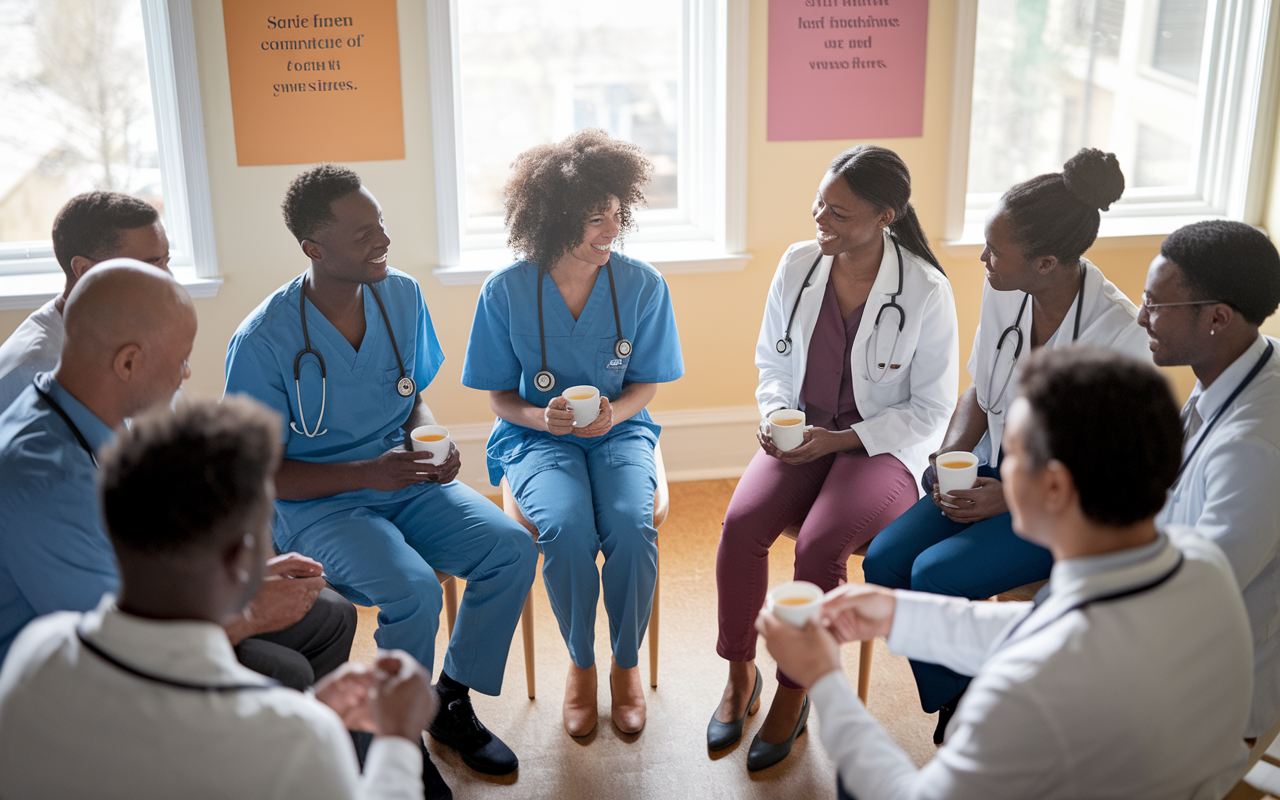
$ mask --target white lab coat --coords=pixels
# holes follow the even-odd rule
[[[1254,692],[1251,716],[1244,735],[1256,738],[1280,718],[1280,508],[1274,495],[1280,471],[1280,353],[1273,353],[1262,370],[1224,413],[1190,461],[1158,518],[1161,523],[1191,525],[1222,548],[1234,571],[1251,622],[1254,652]],[[1271,339],[1262,335],[1206,389],[1197,382],[1186,406],[1196,408],[1202,424],[1183,444],[1188,454],[1202,436],[1203,428],[1260,359]]]
[[[898,286],[898,266],[894,244],[886,230],[883,260],[867,299],[865,309],[852,346],[851,369],[854,396],[863,421],[853,426],[869,456],[888,452],[904,464],[918,480],[941,441],[956,403],[958,388],[958,334],[954,300],[949,280],[938,270],[903,247],[903,290],[897,301],[906,311],[905,325],[892,359],[879,384],[873,381],[865,357],[878,311]],[[776,349],[806,275],[821,251],[814,240],[792,245],[782,257],[769,292],[756,350],[756,364],[761,372],[756,397],[762,418],[781,408],[797,408],[808,359],[807,345],[816,325],[833,259],[824,255],[803,293],[791,327],[792,350],[782,355]],[[897,313],[886,311],[880,331],[881,348],[887,352],[897,330]]]
[[[1056,562],[1041,604],[980,602],[900,590],[887,644],[892,652],[975,676],[948,727],[946,739],[931,762],[919,769],[858,701],[845,675],[838,670],[821,678],[810,691],[823,745],[835,762],[845,789],[860,800],[960,800],[1126,798],[1130,800],[1214,800],[1223,796],[1240,776],[1248,754],[1241,738],[1248,711],[1252,675],[1248,623],[1235,581],[1220,549],[1188,527],[1170,526],[1154,544],[1108,554]],[[1173,577],[1144,592],[1071,610],[1078,602],[1149,584],[1170,572],[1182,551],[1185,560]],[[1012,625],[1026,619],[1010,637]]]
[[[1016,393],[1022,359],[1030,355],[1034,300],[1028,301],[1020,323],[1024,343],[1006,390],[997,405],[992,408],[988,394],[998,396],[1013,357],[1017,339],[1016,334],[1007,335],[997,363],[997,344],[1002,333],[1017,320],[1019,309],[1026,294],[1021,291],[997,291],[984,282],[980,319],[967,369],[977,390],[979,406],[987,409],[988,430],[975,452],[992,464],[996,463],[1002,439],[1005,413]],[[1085,290],[1080,312],[1079,343],[1100,346],[1151,363],[1147,332],[1136,323],[1137,307],[1088,260],[1081,258],[1085,271]],[[1073,303],[1057,330],[1044,345],[1048,347],[1064,347],[1073,344],[1077,305]],[[991,381],[993,370],[997,376]]]

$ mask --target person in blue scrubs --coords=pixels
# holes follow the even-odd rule
[[[432,666],[443,593],[434,569],[467,579],[467,583],[438,684],[441,711],[429,730],[436,739],[458,750],[469,767],[490,774],[508,774],[519,765],[514,753],[475,718],[467,689],[499,694],[511,639],[536,569],[537,551],[527,532],[476,491],[454,480],[460,465],[456,447],[441,466],[431,466],[403,448],[408,430],[435,421],[418,392],[430,383],[444,359],[417,281],[387,266],[389,243],[380,206],[352,170],[326,163],[301,174],[290,184],[284,204],[285,222],[312,263],[307,272],[277,290],[244,320],[229,343],[226,364],[226,392],[250,395],[282,414],[285,459],[275,479],[278,499],[273,535],[280,550],[294,550],[322,561],[330,584],[356,604],[379,607],[377,641],[381,647],[404,649],[425,665]]]
[[[504,475],[520,508],[539,533],[545,587],[571,657],[563,711],[566,730],[573,736],[587,736],[597,722],[594,628],[601,582],[610,626],[612,719],[622,732],[638,733],[645,724],[645,701],[637,653],[649,620],[657,571],[656,531],[652,524],[656,479],[654,449],[660,429],[645,410],[659,383],[678,379],[685,371],[667,285],[654,267],[614,251],[620,237],[633,227],[632,213],[653,168],[638,146],[611,139],[604,131],[588,129],[555,144],[537,147],[519,156],[504,191],[508,244],[525,259],[492,274],[481,289],[463,370],[463,385],[487,391],[498,419],[488,443],[488,468],[495,486]],[[599,416],[578,428],[562,392],[575,385],[594,385],[601,395]],[[597,572],[596,557],[604,552],[603,572]]]

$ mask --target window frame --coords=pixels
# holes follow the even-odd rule
[[[747,4],[730,0],[683,0],[686,25],[683,47],[686,76],[682,92],[681,163],[690,165],[688,173],[682,166],[680,196],[689,199],[681,220],[663,221],[670,212],[656,212],[657,219],[644,220],[623,251],[650,263],[666,274],[743,270],[752,256],[746,252],[746,181],[749,20]],[[465,232],[463,166],[457,0],[426,0],[437,222],[437,263],[432,274],[445,285],[479,284],[493,272],[512,262],[513,257],[494,232]]]
[[[1184,224],[1209,218],[1234,219],[1257,225],[1262,221],[1272,169],[1272,149],[1277,114],[1277,51],[1280,47],[1280,13],[1273,13],[1268,0],[1211,0],[1206,19],[1212,22],[1210,49],[1201,69],[1208,82],[1195,191],[1178,196],[1170,193],[1167,199],[1116,204],[1102,218],[1098,244],[1125,245],[1155,243]],[[978,0],[957,0],[957,16],[950,157],[943,246],[967,251],[984,243],[983,218],[989,206],[974,202],[967,189]],[[1142,57],[1150,56],[1150,42],[1142,43]],[[1160,77],[1175,82],[1179,78],[1161,73]],[[1234,125],[1237,120],[1249,120],[1252,124]]]
[[[165,205],[165,225],[173,253],[169,268],[193,297],[214,297],[223,281],[218,274],[192,10],[192,0],[140,0],[142,11]],[[54,256],[51,241],[0,243],[0,310],[34,309],[63,291],[66,279]]]

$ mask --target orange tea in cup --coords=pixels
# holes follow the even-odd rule
[[[592,398],[594,394],[588,393],[576,393],[566,395],[567,399],[574,400],[588,400]]]
[[[951,461],[947,462],[939,462],[939,466],[948,469],[964,469],[970,466],[972,464],[967,461]]]
[[[428,434],[414,437],[416,440],[424,442],[434,442],[443,440],[445,436],[441,434]]]
[[[775,600],[777,603],[783,605],[796,606],[805,605],[813,601],[809,598],[792,596],[793,597],[786,597]]]
[[[801,420],[797,419],[781,419],[775,420],[772,423],[780,426],[792,426],[800,424]]]

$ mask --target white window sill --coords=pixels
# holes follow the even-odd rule
[[[65,286],[65,276],[60,272],[31,273],[0,276],[0,310],[35,310],[62,292]],[[194,267],[175,266],[171,268],[174,275],[193,298],[214,298],[223,282],[223,278],[201,278],[197,276]]]
[[[623,250],[624,254],[651,264],[664,275],[742,271],[753,256],[749,253],[729,253],[709,243],[699,242],[656,243],[637,244]],[[514,263],[517,259],[511,252],[504,249],[463,250],[461,265],[436,267],[432,274],[444,285],[479,285],[493,272]]]
[[[1144,247],[1158,247],[1169,234],[1181,227],[1196,222],[1213,219],[1228,219],[1220,215],[1201,214],[1191,215],[1108,217],[1102,219],[1097,239],[1091,250],[1102,250]],[[973,256],[979,254],[985,245],[984,221],[967,222],[959,239],[942,241],[942,251],[953,256]]]

